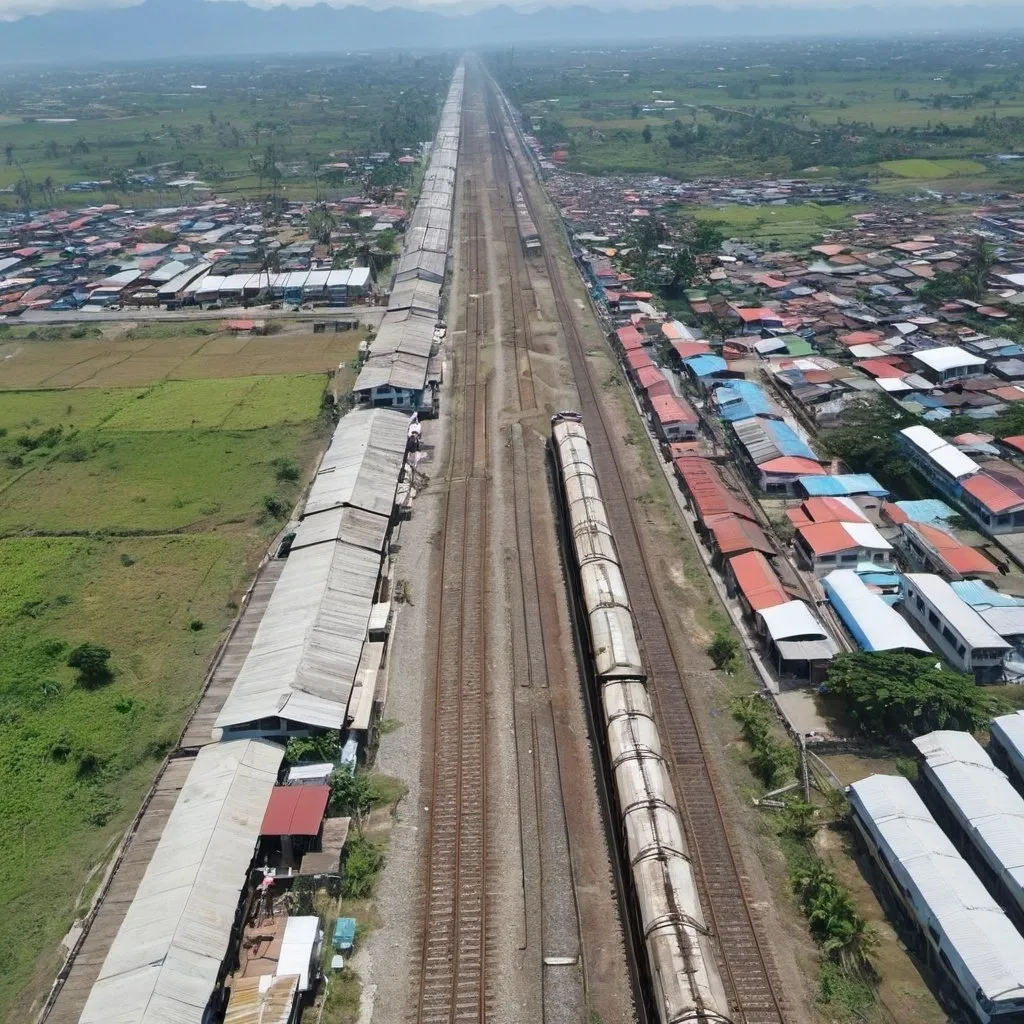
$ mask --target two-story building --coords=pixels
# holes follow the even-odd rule
[[[953,670],[973,675],[978,683],[997,683],[1003,679],[1003,660],[1012,647],[985,620],[978,612],[959,597],[950,584],[937,575],[925,573],[907,573],[901,580],[902,609],[904,614]]]

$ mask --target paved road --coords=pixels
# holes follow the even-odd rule
[[[10,323],[62,324],[117,322],[191,322],[200,320],[256,319],[327,320],[358,318],[363,324],[378,326],[387,307],[361,305],[352,307],[326,307],[311,311],[307,310],[296,311],[259,308],[237,308],[218,310],[180,310],[172,312],[157,308],[141,308],[137,310],[106,310],[101,312],[28,310]]]

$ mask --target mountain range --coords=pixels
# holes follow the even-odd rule
[[[76,62],[277,53],[315,53],[388,48],[442,49],[517,44],[572,44],[665,42],[721,38],[739,39],[822,36],[890,37],[900,34],[1024,32],[1024,4],[812,7],[761,6],[727,9],[709,5],[611,9],[548,6],[526,11],[500,5],[473,11],[330,5],[255,7],[242,2],[195,0],[146,0],[137,6],[56,11],[0,23],[0,59],[16,62]]]

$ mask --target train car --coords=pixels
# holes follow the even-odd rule
[[[990,736],[989,751],[994,763],[1005,770],[1018,791],[1024,792],[1024,713],[1016,712],[995,718],[990,726]]]
[[[579,414],[565,411],[552,417],[552,446],[562,491],[576,590],[589,632],[592,675],[598,687],[604,729],[603,744],[618,809],[619,831],[632,885],[638,945],[650,982],[649,1005],[660,1024],[728,1021],[728,1005],[709,931],[704,922],[688,847],[653,712],[625,582],[601,494],[590,446]]]
[[[891,896],[918,934],[919,945],[938,976],[979,1024],[1002,1022],[1017,1024],[1024,1019],[1024,939],[931,815],[910,781],[902,776],[873,775],[849,786],[848,791],[855,829],[888,886]]]

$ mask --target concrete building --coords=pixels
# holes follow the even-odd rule
[[[973,675],[979,684],[1000,682],[1004,676],[1003,661],[1011,647],[984,619],[981,615],[960,598],[948,583],[936,575],[924,573],[907,573],[901,581],[902,611],[936,652],[956,671]]]

